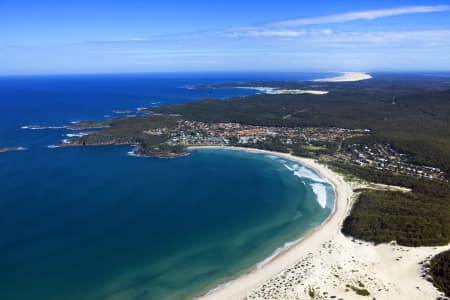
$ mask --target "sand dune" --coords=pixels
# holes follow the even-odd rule
[[[323,95],[328,94],[328,91],[320,90],[312,90],[292,89],[285,89],[270,87],[266,87],[262,86],[260,87],[237,87],[239,88],[256,90],[266,94],[306,94]]]
[[[340,76],[327,78],[314,80],[314,81],[319,82],[345,82],[358,81],[370,79],[373,77],[371,75],[367,73],[357,72],[345,72]]]

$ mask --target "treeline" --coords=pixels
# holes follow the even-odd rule
[[[344,221],[342,231],[345,235],[350,235],[356,238],[377,243],[387,243],[395,240],[399,245],[410,246],[426,246],[447,245],[450,240],[450,210],[448,209],[450,202],[448,198],[437,198],[431,195],[415,193],[408,193],[387,191],[365,190],[361,192],[355,203],[350,214]]]
[[[112,119],[107,121],[108,127],[106,127],[97,132],[86,135],[74,141],[74,143],[82,145],[122,144],[137,144],[141,145],[141,150],[145,152],[153,150],[158,151],[170,150],[161,144],[168,140],[168,135],[150,135],[143,132],[146,130],[160,128],[175,128],[179,119],[173,116],[155,115],[156,116],[135,117]],[[84,126],[87,124],[92,127],[99,125],[104,125],[106,121],[97,122],[85,122],[77,124],[79,126]],[[178,148],[170,149],[171,152],[181,151]],[[165,148],[162,150],[159,147]]]
[[[330,167],[339,172],[360,178],[370,182],[406,187],[412,189],[410,193],[382,191],[362,191],[349,216],[345,219],[342,230],[344,234],[350,235],[360,239],[377,243],[382,243],[396,240],[399,244],[407,246],[423,246],[444,245],[450,243],[450,194],[450,188],[448,183],[421,179],[413,177],[393,174],[374,170],[343,163],[333,161],[328,163]]]
[[[430,262],[429,273],[432,277],[433,283],[440,291],[444,292],[446,296],[450,297],[450,250],[449,250],[435,256]]]

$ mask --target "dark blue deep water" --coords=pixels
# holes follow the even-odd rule
[[[331,186],[311,171],[292,162],[265,155],[226,150],[196,150],[186,157],[174,159],[139,158],[128,156],[129,147],[85,147],[48,149],[48,145],[59,143],[69,131],[62,129],[28,130],[20,127],[27,125],[60,127],[74,121],[118,116],[113,110],[134,110],[139,107],[194,101],[206,97],[223,98],[248,95],[255,91],[236,89],[185,89],[186,85],[258,80],[301,80],[325,77],[331,74],[180,74],[23,77],[0,77],[0,147],[27,147],[25,151],[0,153],[0,299],[10,300],[119,299],[186,299],[207,291],[256,265],[286,243],[299,238],[308,230],[324,221],[331,211],[334,199]],[[326,207],[319,205],[320,199],[326,199]]]

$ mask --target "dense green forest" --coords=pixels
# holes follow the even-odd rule
[[[411,193],[384,191],[367,190],[362,191],[353,207],[350,215],[345,219],[342,229],[343,233],[358,238],[378,243],[387,243],[394,240],[400,245],[411,246],[423,246],[446,245],[450,240],[450,224],[449,195],[445,198],[434,197],[433,195],[423,194],[415,192]]]
[[[450,297],[450,250],[449,250],[435,256],[430,263],[430,267],[429,272],[432,278],[434,284],[438,289],[446,294],[446,296]]]
[[[412,189],[410,193],[365,190],[361,192],[349,216],[345,219],[342,230],[344,234],[350,235],[365,240],[380,243],[396,240],[398,244],[409,246],[422,246],[445,245],[450,242],[450,198],[450,187],[448,183],[425,180],[413,177],[392,174],[385,172],[368,169],[348,164],[330,161],[329,166],[339,172],[353,176],[372,182],[405,187]]]

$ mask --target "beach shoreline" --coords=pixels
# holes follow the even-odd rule
[[[313,90],[291,89],[286,89],[270,87],[261,86],[255,87],[251,86],[247,87],[244,86],[240,87],[236,87],[234,88],[255,90],[265,94],[273,94],[277,95],[282,94],[306,94],[321,95],[325,95],[329,93],[328,91],[322,90]]]
[[[325,78],[313,80],[315,82],[351,82],[365,80],[371,79],[372,77],[370,74],[362,72],[342,72],[342,75],[337,76],[335,77]]]
[[[394,243],[375,245],[343,236],[340,229],[343,221],[350,211],[355,197],[352,184],[344,180],[342,176],[310,158],[297,157],[290,154],[251,148],[224,146],[192,146],[187,150],[204,149],[219,149],[241,151],[271,155],[297,162],[314,170],[333,186],[335,194],[334,208],[325,221],[294,242],[291,246],[274,256],[261,268],[254,267],[248,272],[220,285],[195,299],[275,299],[292,299],[308,297],[312,291],[347,299],[361,299],[361,295],[357,293],[363,291],[378,299],[434,299],[442,295],[423,275],[423,262],[428,260],[437,253],[447,250],[449,246],[429,247],[408,247],[398,246]]]
[[[334,204],[330,215],[318,226],[310,230],[302,237],[292,242],[292,245],[276,255],[262,267],[260,268],[253,267],[250,271],[238,277],[211,290],[206,294],[195,299],[235,299],[235,295],[228,295],[226,290],[233,288],[233,285],[264,268],[266,266],[279,259],[302,243],[306,242],[312,236],[319,231],[334,218],[339,207],[346,206],[344,196],[339,196],[339,191],[342,189],[335,177],[331,174],[329,169],[317,163],[313,159],[298,157],[290,154],[252,148],[225,146],[192,146],[187,148],[190,150],[213,149],[218,149],[240,151],[270,155],[272,155],[292,161],[297,162],[317,172],[322,177],[326,179],[333,187],[335,195]],[[273,270],[270,274],[275,274],[283,269],[278,267],[279,270]],[[291,258],[289,257],[289,262],[291,262]],[[245,295],[240,296],[245,298]],[[266,279],[267,275],[263,277]],[[260,281],[258,277],[258,282]],[[224,297],[222,298],[222,293]]]

